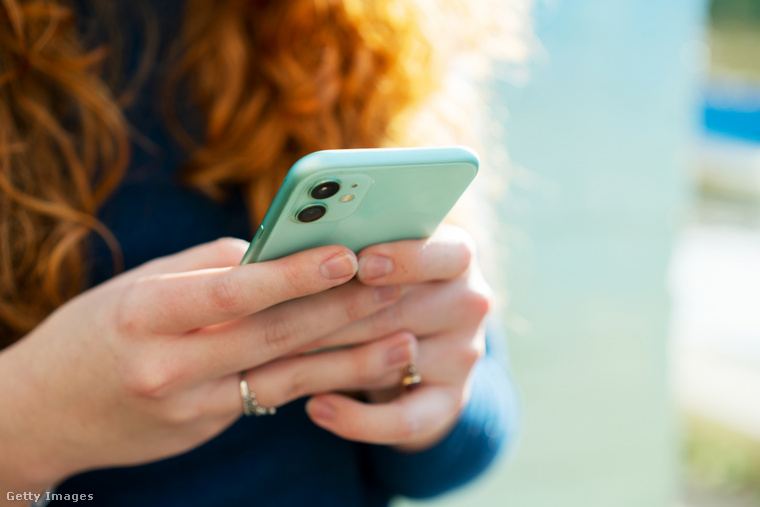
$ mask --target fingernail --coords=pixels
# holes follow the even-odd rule
[[[340,253],[330,258],[323,263],[320,268],[321,274],[326,278],[332,280],[346,277],[357,272],[357,263],[355,257],[352,256],[345,253]]]
[[[402,290],[401,286],[395,285],[390,286],[382,286],[376,288],[374,296],[377,303],[382,303],[395,300],[399,298],[402,294]]]
[[[395,346],[388,351],[386,355],[386,365],[389,367],[398,367],[409,363],[412,358],[412,354],[411,347],[409,342],[405,342],[404,344]]]
[[[359,273],[361,278],[366,279],[370,279],[379,278],[390,274],[393,269],[393,263],[391,259],[387,257],[376,255],[370,255],[362,258],[359,262]]]
[[[316,419],[324,421],[332,421],[335,417],[335,410],[333,406],[326,402],[322,400],[312,400],[309,404],[309,411],[310,415]]]

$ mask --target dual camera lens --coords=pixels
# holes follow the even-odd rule
[[[329,198],[337,194],[340,189],[340,183],[333,181],[327,181],[318,184],[311,189],[310,196],[315,199],[322,200]],[[304,223],[313,222],[320,219],[326,214],[327,210],[326,206],[319,204],[315,204],[306,207],[299,212],[297,216],[297,221]]]
[[[340,184],[335,181],[327,181],[322,183],[321,183],[312,188],[310,194],[312,198],[320,200],[326,199],[335,195],[340,189]]]

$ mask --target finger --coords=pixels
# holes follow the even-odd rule
[[[473,331],[437,335],[418,338],[417,353],[415,361],[415,367],[424,385],[464,385],[477,362],[485,354],[485,341],[483,329]],[[399,376],[391,372],[377,384],[387,386],[399,386]]]
[[[474,249],[471,238],[465,231],[455,226],[442,225],[431,238],[424,240],[410,240],[379,244],[364,249],[358,256],[359,262],[358,278],[364,283],[375,285],[405,284],[454,278],[462,274],[468,267],[473,256]]]
[[[178,342],[176,357],[180,364],[204,366],[188,372],[188,377],[194,377],[196,381],[203,381],[230,373],[249,369],[290,353],[296,348],[391,305],[401,297],[402,291],[400,286],[372,287],[356,282],[350,282],[337,288],[312,296],[285,302],[253,315],[218,326],[208,327],[188,334]]]
[[[463,396],[460,389],[434,386],[423,386],[386,404],[366,404],[345,396],[336,394],[317,395],[308,402],[306,408],[309,417],[318,425],[345,439],[376,444],[394,445],[421,438],[449,425],[451,420],[460,410],[463,403]]]
[[[234,266],[238,265],[249,246],[249,242],[238,238],[224,237],[216,240],[195,246],[174,254],[157,258],[143,264],[131,271],[137,276],[145,276],[164,273],[177,273],[187,271]]]
[[[395,374],[394,381],[399,382],[400,372],[416,355],[416,340],[410,333],[402,332],[363,346],[279,360],[251,370],[244,374],[250,390],[255,394],[258,403],[266,407],[277,407],[306,395],[340,390],[345,391],[384,387],[380,381],[390,374]],[[214,406],[206,410],[212,413],[238,412],[242,410],[238,375],[228,375],[223,382],[216,385],[217,392],[206,398]]]
[[[407,290],[401,300],[396,304],[340,329],[333,333],[307,345],[307,349],[338,346],[365,342],[401,329],[408,329],[418,336],[425,336],[456,328],[477,328],[491,307],[490,291],[484,284],[475,288],[469,278],[462,277],[445,283],[435,282],[416,284]]]
[[[420,342],[416,364],[417,370],[422,378],[422,382],[439,384],[460,385],[464,384],[478,360],[485,354],[485,333],[483,327],[480,328],[428,337]]]
[[[320,292],[349,280],[355,273],[357,266],[355,255],[348,249],[341,246],[327,246],[301,252],[276,260],[227,268],[216,268],[164,275],[155,275],[136,280],[126,292],[119,317],[120,323],[130,328],[139,327],[160,334],[175,334],[231,320],[255,313],[284,301]]]

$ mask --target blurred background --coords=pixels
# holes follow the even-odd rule
[[[504,253],[504,285],[509,290],[503,313],[509,331],[511,368],[522,399],[522,431],[513,453],[475,484],[444,498],[397,505],[549,507],[760,507],[760,0],[537,0],[532,17],[539,42],[524,75],[506,66],[497,68],[488,107],[509,157],[509,188],[499,200],[500,228],[497,240]],[[496,155],[489,162],[503,164]]]

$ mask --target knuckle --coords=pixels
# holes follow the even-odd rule
[[[403,310],[401,305],[397,303],[378,312],[372,315],[370,322],[372,333],[375,335],[385,335],[402,327],[403,319]]]
[[[263,324],[262,330],[264,343],[267,348],[275,354],[279,354],[280,351],[288,349],[293,341],[296,333],[292,322],[292,320],[276,315],[266,320]]]
[[[461,238],[460,249],[461,260],[462,264],[465,269],[470,265],[472,261],[475,257],[477,253],[476,245],[472,237],[468,234],[464,233]]]
[[[232,277],[225,273],[217,277],[210,283],[209,292],[209,301],[213,308],[221,312],[226,315],[236,314],[240,307],[243,296],[241,290]]]
[[[343,317],[346,323],[351,323],[360,320],[366,316],[369,312],[367,298],[353,297],[349,297],[344,305],[342,305]],[[362,287],[361,290],[371,296],[374,292],[374,287]]]
[[[113,320],[116,331],[119,335],[124,337],[137,335],[143,326],[140,312],[138,307],[138,303],[141,299],[142,286],[145,283],[141,280],[136,280],[125,285],[122,291],[120,299],[118,303],[115,307]]]
[[[398,441],[406,441],[411,439],[416,436],[419,430],[419,421],[406,411],[402,411],[399,417],[397,432]]]
[[[293,374],[286,391],[284,395],[286,401],[294,400],[309,394],[309,389],[312,385],[311,380],[303,369],[298,368]],[[266,402],[264,406],[275,405],[272,403]]]
[[[352,363],[352,374],[356,383],[360,386],[364,386],[372,384],[382,377],[383,372],[378,372],[371,357],[368,354],[366,350],[364,354],[358,355]],[[367,351],[371,353],[372,351]]]
[[[133,361],[131,365],[126,367],[122,373],[122,382],[125,389],[133,395],[141,398],[156,399],[160,399],[164,398],[171,388],[175,381],[175,376],[166,366],[156,362],[157,361]]]
[[[447,234],[450,235],[450,244],[458,246],[458,250],[456,258],[458,259],[458,267],[462,272],[468,269],[468,268],[477,254],[477,246],[472,236],[465,230],[460,227],[451,225],[447,227]]]
[[[458,357],[463,368],[467,371],[471,370],[478,361],[484,354],[483,348],[476,343],[474,343],[467,347],[465,347],[458,352]]]
[[[300,294],[303,292],[304,278],[302,271],[298,263],[291,259],[283,259],[279,269],[280,280],[281,284],[290,292],[296,294]]]
[[[484,282],[481,287],[473,288],[468,289],[467,293],[463,299],[463,303],[466,307],[469,313],[481,320],[492,310],[493,304],[493,292]]]

